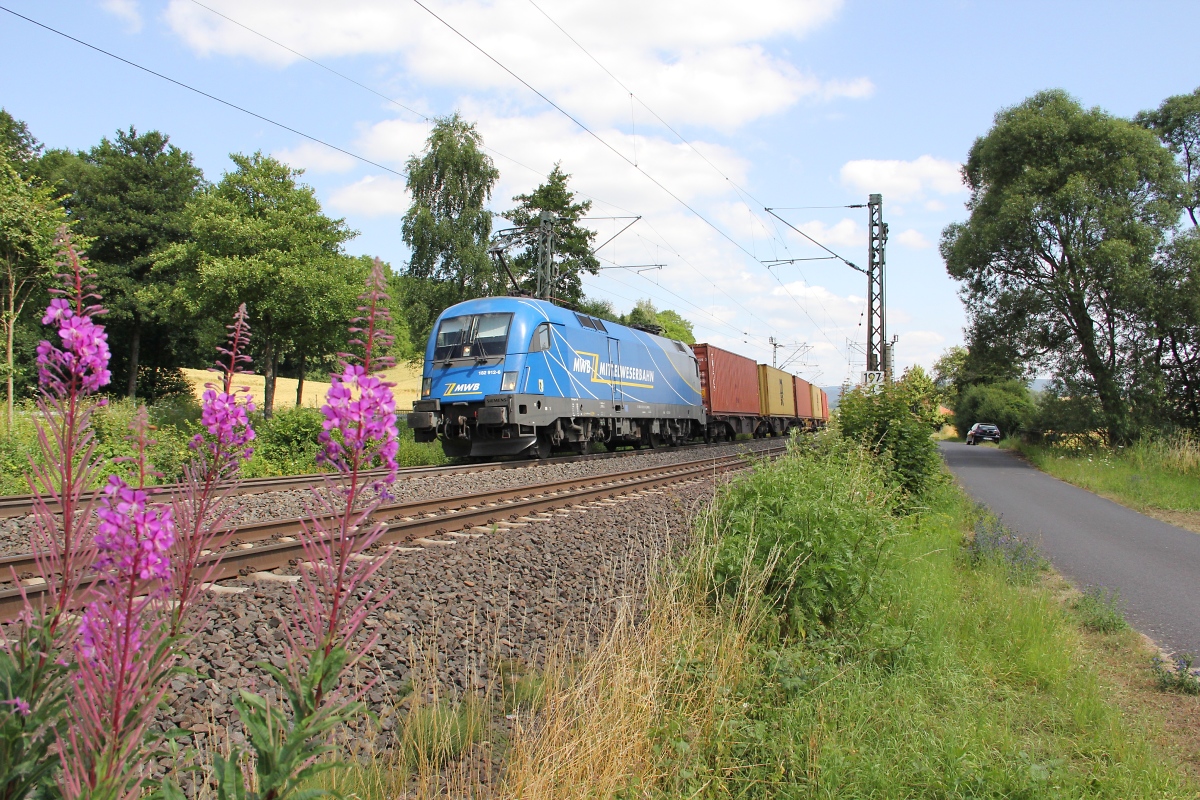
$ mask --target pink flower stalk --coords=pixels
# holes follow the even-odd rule
[[[394,339],[383,329],[390,317],[386,307],[386,283],[381,260],[375,260],[359,310],[364,314],[354,320],[350,332],[361,336],[350,341],[364,349],[360,364],[351,363],[354,357],[345,353],[341,375],[333,374],[323,411],[324,418],[319,460],[336,468],[343,484],[341,493],[314,494],[323,513],[312,514],[300,537],[306,553],[300,589],[292,587],[298,613],[288,632],[291,652],[297,656],[305,650],[320,649],[327,657],[335,647],[346,647],[351,665],[373,645],[374,636],[356,646],[352,644],[368,615],[376,611],[390,595],[379,595],[367,583],[387,558],[361,558],[383,535],[386,526],[369,520],[382,495],[378,494],[360,507],[362,471],[378,460],[389,470],[377,486],[394,482],[397,466],[398,435],[392,385],[372,372],[393,362],[380,352]],[[340,507],[333,506],[335,496]]]
[[[40,575],[46,582],[52,600],[48,605],[51,630],[57,631],[84,574],[93,561],[93,550],[88,531],[95,516],[91,513],[96,499],[86,496],[99,463],[90,426],[91,415],[97,404],[88,403],[85,398],[109,382],[107,337],[103,327],[93,320],[104,313],[92,283],[94,276],[76,250],[65,225],[57,235],[61,287],[50,290],[54,295],[43,317],[43,324],[56,326],[61,348],[43,340],[38,348],[40,395],[38,403],[41,418],[35,421],[42,456],[39,463],[31,462],[31,487],[36,525],[31,542]],[[73,626],[67,625],[63,633],[69,638]]]
[[[106,574],[106,580],[123,583],[130,574],[142,581],[167,579],[171,572],[169,555],[174,539],[174,524],[170,507],[147,507],[147,492],[142,489],[133,489],[113,474],[102,491],[103,495],[97,512],[98,522],[95,540],[99,554],[96,564],[97,569]]]
[[[175,609],[172,620],[172,636],[183,632],[188,613],[194,609],[198,585],[207,581],[219,563],[215,560],[202,564],[203,552],[219,549],[222,543],[215,541],[234,510],[229,501],[239,479],[242,462],[253,456],[250,444],[256,437],[248,416],[256,409],[246,387],[234,388],[233,381],[251,361],[247,353],[251,336],[244,302],[235,314],[233,324],[227,326],[229,331],[226,346],[217,348],[220,358],[212,371],[221,373],[220,386],[209,382],[202,397],[201,422],[206,432],[196,436],[189,444],[194,453],[192,461],[184,467],[183,488],[173,498],[174,518],[185,535],[177,538],[172,555],[175,566],[172,576]]]
[[[111,376],[108,366],[110,354],[104,326],[95,324],[92,317],[104,312],[99,306],[83,304],[85,300],[94,296],[87,294],[83,281],[86,276],[75,257],[75,274],[62,276],[79,285],[68,290],[52,289],[54,293],[63,294],[75,287],[73,301],[60,297],[52,299],[42,319],[44,325],[55,325],[62,344],[60,349],[45,339],[38,344],[36,362],[38,366],[39,382],[44,390],[60,398],[73,391],[91,395],[110,382]]]
[[[381,260],[376,257],[368,280],[367,292],[359,297],[365,304],[358,309],[363,315],[352,320],[351,333],[363,336],[351,339],[350,344],[363,347],[363,354],[360,365],[351,363],[357,358],[350,354],[343,354],[343,372],[331,376],[331,387],[321,411],[325,418],[319,440],[318,462],[331,466],[344,475],[353,476],[349,489],[351,494],[358,493],[358,472],[377,461],[387,469],[387,476],[375,485],[394,483],[397,468],[398,438],[394,400],[391,389],[395,385],[382,379],[375,371],[393,364],[391,357],[379,352],[389,347],[395,338],[385,330],[391,316],[387,308],[386,280]]]
[[[247,446],[255,437],[255,433],[249,422],[248,415],[256,409],[253,400],[208,387],[202,396],[201,423],[212,438],[208,443],[209,450],[215,456],[222,454],[235,460],[250,459],[254,449]],[[205,445],[204,435],[198,434],[190,444],[194,450]]]
[[[170,507],[149,505],[144,485],[149,472],[147,460],[149,417],[143,405],[130,424],[137,449],[138,485],[133,488],[114,475],[103,489],[96,514],[98,521],[94,539],[99,555],[95,565],[101,577],[81,617],[76,645],[76,690],[67,701],[72,721],[61,754],[63,770],[59,784],[66,798],[136,796],[146,775],[143,770],[151,755],[144,746],[144,738],[167,687],[167,676],[176,659],[170,636],[165,587],[171,573],[169,554],[175,541],[173,516]]]
[[[326,403],[321,409],[324,416],[323,431],[319,437],[320,449],[317,462],[332,466],[342,473],[347,473],[377,460],[389,470],[385,483],[393,483],[397,469],[398,434],[395,404],[390,384],[376,376],[367,374],[364,366],[346,364],[341,375],[332,375]]]

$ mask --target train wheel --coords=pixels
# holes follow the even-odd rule
[[[548,434],[542,432],[538,432],[536,443],[529,449],[530,457],[535,459],[544,460],[550,457],[552,449],[552,445]]]

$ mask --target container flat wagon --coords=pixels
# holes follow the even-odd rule
[[[794,393],[794,377],[782,370],[763,364],[757,366],[760,391],[760,415],[759,436],[777,436],[784,435],[793,428],[799,425]]]
[[[715,441],[730,440],[741,434],[755,434],[759,426],[760,408],[759,385],[756,361],[708,344],[702,343],[692,346],[700,376],[701,396],[707,417],[706,438]]]

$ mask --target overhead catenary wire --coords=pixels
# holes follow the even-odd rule
[[[589,51],[559,23],[542,9],[534,0],[527,0],[531,5],[581,51],[625,91],[629,93],[631,99],[636,98],[639,103],[665,127],[681,141],[686,146],[694,152],[732,186],[745,203],[745,197],[752,199],[757,205],[765,210],[769,211],[762,202],[757,199],[747,190],[740,186],[685,137],[644,101],[640,97],[636,97],[635,93],[606,66]],[[824,330],[822,326],[814,319],[805,306],[798,301],[778,276],[768,268],[768,271],[788,296],[804,313],[815,326],[825,339],[837,350],[837,346]],[[683,204],[698,217],[748,255],[754,260],[766,267],[767,265],[760,260],[756,255],[734,240],[702,216],[696,212],[691,207]],[[480,48],[468,39],[466,40],[500,66],[548,102],[558,108],[555,104],[527,83],[521,79]],[[753,211],[749,203],[746,203],[747,208],[758,223],[774,238],[770,231],[762,222]],[[811,237],[806,234],[802,234],[806,238],[824,248],[824,246]],[[785,250],[790,253],[790,248],[787,247],[786,241],[779,239]],[[584,126],[568,114],[566,115],[582,127]],[[454,31],[464,39],[468,38],[456,30]],[[453,30],[445,21],[437,18]],[[419,0],[413,0],[420,5]],[[599,139],[594,132],[592,135]],[[616,152],[615,148],[608,147]],[[641,172],[640,167],[634,164]],[[826,315],[828,318],[828,313],[826,309]],[[825,310],[822,303],[822,310]],[[566,114],[565,110],[562,113]]]
[[[381,92],[346,75],[313,58],[288,46],[197,0],[189,0],[195,5],[261,38],[326,71],[367,91],[406,111],[415,115],[424,121],[432,121],[429,116],[398,101]]]
[[[195,0],[190,0],[196,5],[259,37],[268,42],[313,64],[318,67],[403,109],[419,116],[427,123],[434,122],[430,117],[419,112],[367,85],[362,83],[291,47],[265,34],[246,24]],[[532,173],[540,176],[544,173],[528,165],[487,145],[483,145],[484,149],[519,166]],[[630,210],[605,200],[589,195],[584,192],[578,192],[581,196],[602,204],[628,213],[630,218],[639,217]],[[755,319],[759,319],[735,299],[709,279],[709,283]],[[670,250],[677,250],[660,232],[647,222],[649,226]],[[685,259],[679,257],[691,268],[703,277],[707,278]],[[634,93],[630,92],[631,102]]]
[[[128,59],[0,5],[1,10],[36,26],[110,58],[259,120],[399,177],[407,177],[405,172],[394,169],[225,99]],[[601,137],[506,67],[460,32],[417,0],[413,0],[424,10],[470,44],[577,125],[620,158],[628,163],[708,226],[739,249],[758,262],[757,257],[662,183],[632,162]],[[428,121],[428,117],[320,63],[197,2],[197,5],[249,30],[346,80],[386,99]],[[709,279],[710,283],[758,322],[765,322]],[[801,305],[777,276],[773,276],[788,295],[804,313],[812,319],[806,308]],[[493,150],[503,157],[537,174],[541,173],[512,158]],[[651,225],[655,233],[671,250],[676,249]],[[688,266],[703,276],[695,266],[681,257]],[[593,198],[607,205],[620,208],[614,204]]]
[[[757,262],[756,256],[740,243],[656,178],[647,172],[617,148],[502,62],[431,9],[420,0],[411,0],[418,6],[453,33],[502,70],[516,80],[573,123],[608,150],[648,179],[669,196],[722,237]],[[763,323],[767,324],[757,316],[745,309],[753,317]],[[784,285],[780,282],[788,296],[794,298]],[[807,310],[796,301],[797,305],[807,314]]]
[[[0,11],[4,11],[36,26],[139,70],[274,126],[351,157],[361,162],[401,177],[406,177],[405,173],[380,164],[365,157],[241,106],[137,63],[12,10],[4,6],[0,6]]]

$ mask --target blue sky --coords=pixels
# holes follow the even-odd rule
[[[645,297],[694,321],[697,337],[769,362],[768,337],[810,346],[794,370],[827,386],[858,375],[862,356],[847,342],[862,342],[864,277],[833,260],[767,268],[760,261],[822,254],[762,212],[762,207],[843,206],[881,192],[891,235],[888,251],[889,329],[898,336],[897,363],[929,365],[944,348],[962,341],[963,312],[935,248],[941,228],[964,215],[957,167],[997,110],[1044,88],[1064,88],[1086,104],[1127,116],[1200,84],[1195,42],[1200,5],[1182,3],[1024,2],[865,3],[822,0],[564,2],[557,0],[423,0],[425,4],[594,131],[602,144],[476,52],[410,0],[203,0],[206,9],[193,0],[0,0],[0,5],[397,171],[422,144],[430,117],[458,110],[476,122],[502,174],[492,205],[501,212],[561,160],[577,192],[595,199],[594,216],[640,214],[645,218],[600,254],[615,264],[663,263],[660,271],[609,270],[585,282],[588,292],[623,310]],[[50,147],[87,148],[120,127],[163,130],[216,181],[228,166],[228,152],[264,150],[303,168],[326,209],[361,232],[348,249],[404,263],[399,219],[407,205],[403,179],[150,76],[0,12],[0,103]],[[853,262],[865,261],[865,209],[801,208],[779,213]],[[216,15],[211,8],[417,110],[415,114],[342,80]],[[684,145],[647,110],[651,108],[694,146]],[[705,219],[684,207],[645,176],[653,176]],[[598,219],[601,240],[620,223]],[[584,54],[550,19],[587,49]]]

